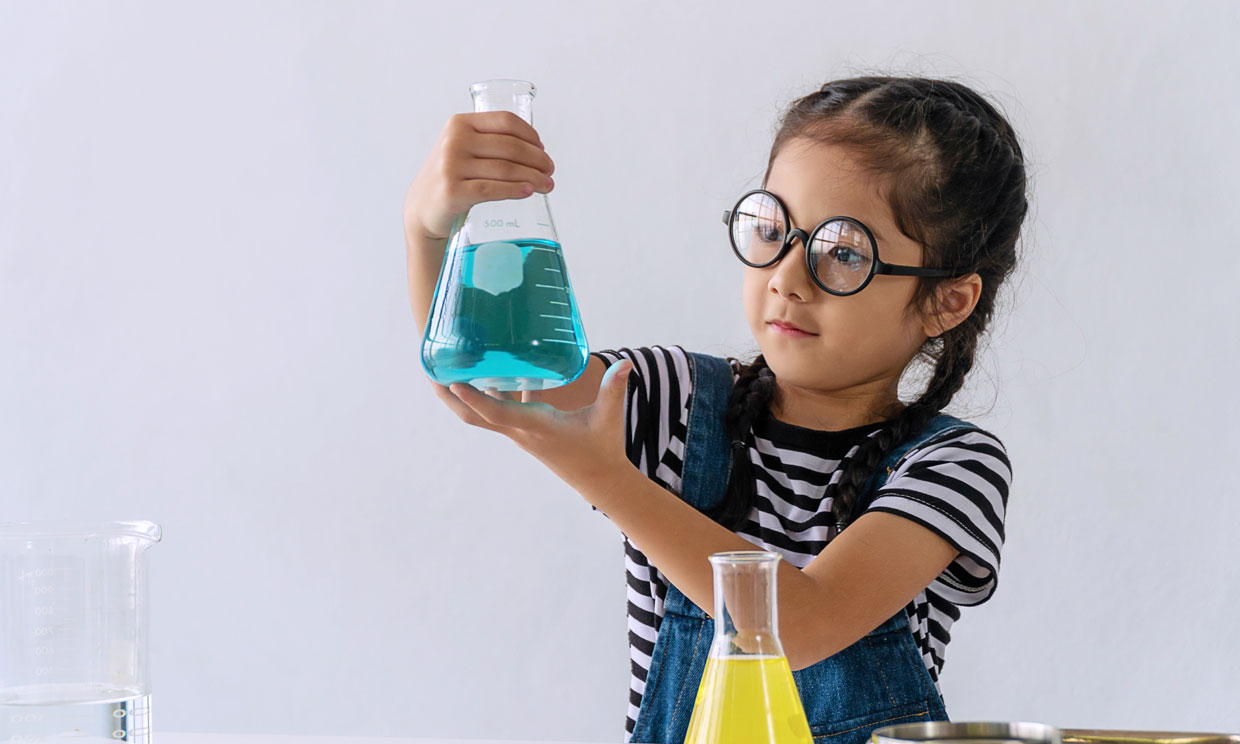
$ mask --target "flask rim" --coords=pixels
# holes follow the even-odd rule
[[[764,564],[780,561],[780,556],[772,551],[729,551],[712,554],[709,559],[712,565],[735,565]]]
[[[500,78],[483,80],[473,83],[470,87],[471,96],[476,96],[484,90],[490,88],[497,88],[501,86],[510,86],[512,95],[528,95],[532,97],[536,97],[536,87],[532,82],[518,79],[507,79]]]

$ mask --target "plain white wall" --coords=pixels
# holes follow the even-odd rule
[[[1015,472],[999,593],[955,625],[942,684],[954,719],[1032,719],[1069,727],[1240,730],[1238,498],[1231,471],[1240,442],[1237,405],[1240,163],[1236,3],[525,3],[82,2],[0,4],[0,518],[151,518],[165,526],[165,542],[153,550],[155,716],[161,730],[620,740],[628,692],[620,535],[569,489],[503,438],[463,426],[430,394],[406,297],[400,206],[406,187],[449,114],[471,108],[467,85],[494,76],[536,82],[535,123],[558,166],[551,202],[593,348],[672,343],[719,354],[752,351],[739,303],[740,266],[729,253],[718,214],[760,176],[780,107],[829,78],[879,70],[959,77],[996,99],[1023,136],[1036,191],[1022,266],[959,412],[1004,438]]]

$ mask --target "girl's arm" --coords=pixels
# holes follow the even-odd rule
[[[704,611],[713,612],[713,582],[708,557],[715,552],[756,549],[752,544],[718,524],[644,476],[625,456],[623,430],[625,389],[631,362],[623,361],[612,365],[602,376],[596,402],[586,409],[566,411],[543,403],[518,403],[495,399],[464,385],[436,389],[442,399],[466,422],[504,434],[541,461],[614,522],[671,582]],[[886,513],[866,513],[838,536],[803,570],[781,561],[778,577],[779,629],[785,652],[793,669],[805,668],[851,645],[911,602],[959,554],[957,549],[932,531],[902,517]]]
[[[802,570],[782,560],[779,566],[777,593],[780,637],[793,670],[807,667],[848,647],[910,603],[957,557],[959,551],[937,534],[905,518],[884,512],[861,515]],[[675,586],[707,613],[714,612],[712,571],[707,559],[714,552],[755,549],[754,545],[713,521],[627,464],[578,487],[583,497],[610,518]]]

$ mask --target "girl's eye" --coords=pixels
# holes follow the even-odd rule
[[[782,243],[783,235],[782,231],[776,222],[766,219],[751,219],[744,229],[752,236],[753,240],[766,243]]]
[[[849,247],[838,245],[828,251],[829,255],[837,262],[853,267],[857,266],[863,262],[863,256]]]
[[[782,241],[782,232],[773,224],[760,224],[755,227],[755,232],[759,240],[773,243]]]

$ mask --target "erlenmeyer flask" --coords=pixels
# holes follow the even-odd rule
[[[588,347],[546,195],[536,192],[525,198],[479,203],[469,210],[450,234],[422,345],[422,363],[430,377],[439,383],[467,382],[480,389],[509,390],[541,390],[561,386],[577,378],[587,366]],[[531,83],[515,80],[489,80],[471,85],[475,112],[503,110],[514,112],[532,125],[532,101],[536,90]]]
[[[722,552],[711,556],[714,584],[714,636],[684,744],[812,744],[813,740],[795,682],[777,634],[776,575],[779,559],[775,553],[759,551]]]

